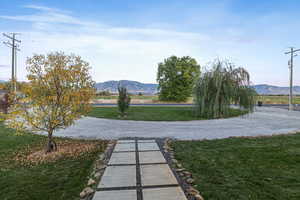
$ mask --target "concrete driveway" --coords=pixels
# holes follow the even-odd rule
[[[54,135],[59,136],[63,136],[79,138],[89,138],[112,139],[116,139],[126,137],[169,137],[184,140],[225,138],[235,136],[253,136],[279,134],[294,133],[292,132],[300,131],[300,111],[288,111],[285,109],[269,107],[258,107],[255,112],[246,116],[227,119],[210,120],[188,121],[164,122],[159,122],[119,120],[114,120],[86,117],[76,121],[74,125],[64,130],[57,131]]]

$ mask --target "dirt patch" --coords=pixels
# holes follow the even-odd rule
[[[44,163],[51,162],[64,158],[69,158],[81,156],[95,151],[99,150],[99,148],[103,148],[106,145],[103,145],[103,141],[88,141],[65,140],[61,141],[57,141],[58,149],[57,151],[49,153],[45,153],[45,144],[41,144],[37,147],[31,148],[33,149],[18,152],[14,160],[24,165],[34,165]]]

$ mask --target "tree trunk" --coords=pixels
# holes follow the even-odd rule
[[[46,148],[46,153],[50,153],[57,150],[57,146],[54,140],[53,139],[52,135],[53,131],[54,130],[50,130],[49,132],[48,130],[48,140]]]

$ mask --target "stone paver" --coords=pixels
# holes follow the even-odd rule
[[[143,200],[187,200],[183,191],[179,185],[175,177],[159,148],[155,140],[140,140],[128,142],[118,141],[109,161],[108,166],[105,170],[95,193],[93,200]],[[138,144],[138,148],[135,147],[136,143]],[[135,152],[126,152],[133,150]],[[137,155],[139,159],[136,158]]]
[[[137,195],[136,190],[118,190],[116,191],[100,191],[96,192],[94,197],[93,200],[127,200],[137,200]]]
[[[121,187],[125,187],[136,186],[136,166],[108,166],[105,170],[105,171],[98,186],[98,188],[104,188]]]
[[[139,160],[141,164],[154,163],[166,163],[166,161],[164,157],[160,151],[148,151],[146,152],[139,152]]]
[[[246,116],[225,119],[209,120],[182,121],[172,122],[135,121],[125,120],[113,120],[89,117],[85,117],[76,121],[74,125],[66,129],[62,129],[54,133],[57,136],[81,138],[117,139],[127,137],[143,137],[154,138],[169,137],[183,140],[206,139],[210,139],[225,138],[235,136],[251,136],[266,135],[290,133],[291,132],[300,131],[300,111],[288,111],[284,109],[267,107],[258,107],[254,113]]]
[[[125,151],[135,151],[135,143],[120,143],[122,144],[118,143],[120,144],[116,144],[114,151],[116,152],[116,151],[120,152]]]
[[[136,164],[136,157],[135,152],[120,152],[116,153],[113,153],[108,164],[110,165],[125,164]]]
[[[158,188],[144,189],[143,192],[143,199],[146,200],[186,200],[186,198],[181,188],[179,187],[170,187],[166,188]]]
[[[152,151],[159,150],[159,148],[157,144],[155,143],[146,143],[140,142],[142,143],[138,143],[138,147],[139,151]]]
[[[142,165],[141,168],[141,181],[143,186],[163,185],[168,185],[177,184],[177,181],[175,177],[169,167],[168,164],[159,164],[155,165]]]

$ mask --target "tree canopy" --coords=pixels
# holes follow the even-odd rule
[[[81,59],[81,57],[73,55],[66,55],[60,52],[57,52],[46,55],[35,55],[31,58],[28,58],[27,63],[28,78],[29,82],[22,87],[18,95],[11,97],[15,101],[7,117],[7,122],[11,127],[24,129],[30,127],[30,129],[37,131],[43,131],[48,133],[48,141],[47,152],[50,152],[56,149],[56,145],[52,137],[54,131],[58,129],[65,128],[69,126],[77,119],[89,111],[90,105],[89,103],[95,92],[94,84],[89,73],[89,64]]]
[[[158,64],[157,80],[159,84],[158,88],[159,90],[159,99],[163,101],[172,101],[181,102],[186,101],[189,96],[191,96],[194,85],[196,81],[200,74],[200,65],[198,65],[196,60],[188,56],[180,57],[172,56],[164,60],[164,62]]]
[[[196,84],[194,97],[196,112],[198,115],[207,118],[217,118],[227,116],[229,113],[231,104],[235,104],[242,108],[252,112],[255,104],[256,97],[256,93],[254,89],[250,87],[250,75],[244,68],[240,67],[236,68],[231,62],[225,61],[216,60],[212,65],[212,69],[202,74]]]

